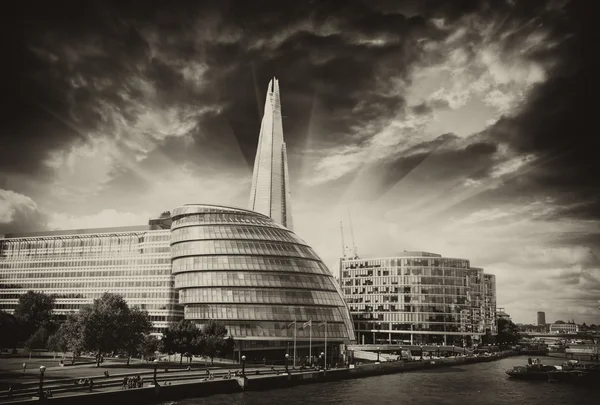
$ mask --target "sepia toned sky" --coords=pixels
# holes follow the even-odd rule
[[[176,1],[170,2],[130,1],[46,2],[25,0],[2,16],[3,83],[0,128],[0,233],[143,224],[153,215],[185,203],[218,203],[246,207],[267,84],[274,75],[280,80],[284,132],[289,158],[295,231],[315,248],[335,274],[342,249],[340,221],[344,221],[345,242],[351,251],[350,215],[359,257],[392,256],[404,250],[420,250],[463,258],[497,276],[498,303],[518,322],[534,323],[536,311],[546,311],[547,321],[574,319],[578,322],[600,323],[600,166],[597,155],[600,145],[594,110],[598,70],[590,51],[595,47],[582,2],[553,0],[423,1]]]

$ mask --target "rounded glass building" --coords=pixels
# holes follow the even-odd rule
[[[171,241],[172,269],[180,303],[184,308],[185,318],[201,325],[211,319],[223,323],[236,341],[243,341],[244,348],[280,348],[288,346],[295,336],[297,342],[324,341],[326,332],[328,342],[346,342],[354,340],[354,332],[348,309],[333,276],[312,248],[294,233],[265,215],[244,209],[214,205],[185,205],[172,211]]]

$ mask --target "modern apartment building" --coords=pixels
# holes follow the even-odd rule
[[[413,344],[442,343],[459,345],[475,343],[487,332],[496,334],[495,315],[496,292],[495,276],[484,274],[483,269],[471,267],[468,260],[442,257],[438,254],[422,252],[404,252],[393,257],[363,259],[355,258],[341,260],[340,278],[343,295],[349,307],[358,343],[371,344],[387,343],[396,344]]]

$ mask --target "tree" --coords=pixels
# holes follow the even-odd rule
[[[64,357],[65,352],[69,349],[68,344],[67,328],[64,323],[57,331],[48,337],[47,343],[47,347],[49,350],[54,352],[54,358],[56,358],[56,352],[62,352]]]
[[[25,349],[30,352],[30,357],[33,350],[39,349],[43,349],[46,347],[46,343],[48,339],[48,330],[44,327],[40,327],[25,341],[24,346]]]
[[[145,335],[143,340],[138,347],[138,352],[145,357],[147,361],[152,359],[155,355],[155,354],[159,349],[160,345],[160,341],[154,336],[150,335]]]
[[[18,341],[17,335],[19,330],[17,320],[12,314],[7,313],[3,311],[0,311],[0,348],[16,348]]]
[[[196,325],[188,320],[182,320],[170,328],[165,331],[160,347],[162,351],[171,354],[180,353],[180,364],[182,364],[184,353],[200,354],[201,338],[202,331],[196,327]]]
[[[129,312],[127,324],[128,326],[125,330],[125,335],[123,341],[123,345],[128,354],[127,365],[129,365],[132,354],[133,355],[137,352],[141,344],[143,343],[146,336],[151,330],[152,326],[148,313],[139,309],[138,307],[133,307]]]
[[[211,366],[213,363],[214,357],[227,355],[233,351],[235,343],[232,337],[226,338],[228,332],[226,328],[223,324],[210,320],[204,327],[202,331],[202,338],[203,342],[202,347],[202,354],[211,358]]]
[[[42,327],[48,330],[54,329],[52,314],[54,306],[54,297],[40,292],[29,291],[20,296],[18,304],[15,310],[15,317],[19,323],[21,334],[20,338],[24,340],[28,339],[31,335]]]
[[[130,317],[130,310],[126,302],[122,296],[105,292],[99,299],[95,299],[92,304],[82,307],[74,319],[72,324],[69,328],[69,338],[72,346],[78,350],[82,349],[95,352],[98,368],[100,364],[101,355],[106,352],[115,351],[124,348],[127,338],[132,335],[128,332]]]
[[[518,343],[520,338],[517,327],[512,321],[505,319],[500,318],[497,320],[498,334],[496,340],[500,346],[504,346],[511,345]]]

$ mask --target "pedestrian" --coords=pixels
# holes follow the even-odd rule
[[[93,386],[94,384],[93,379],[90,379],[89,391],[92,392]]]
[[[8,392],[8,396],[9,398],[12,397],[12,387],[13,386],[9,385]]]
[[[126,375],[123,380],[122,390],[123,389],[124,391],[127,387],[128,382],[128,378]]]
[[[23,368],[23,373],[25,373],[27,365],[25,361],[22,366]]]
[[[529,356],[528,361],[528,365],[531,365],[532,364],[532,360]]]

